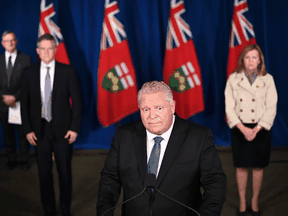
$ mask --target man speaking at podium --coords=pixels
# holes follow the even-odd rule
[[[113,207],[117,204],[121,191],[121,185],[123,188],[123,199],[124,201],[140,193],[144,188],[145,179],[148,172],[156,175],[156,188],[163,193],[176,200],[198,211],[201,216],[215,216],[220,215],[225,198],[226,190],[226,176],[222,169],[222,164],[214,144],[212,132],[208,128],[183,119],[179,117],[175,114],[175,103],[170,87],[163,82],[153,81],[144,84],[138,94],[138,103],[142,120],[122,126],[116,131],[111,148],[105,162],[104,168],[101,173],[101,178],[99,186],[97,208],[97,215],[101,216],[104,212]],[[194,212],[167,198],[156,191],[154,201],[152,207],[152,216],[183,216],[196,215]],[[122,216],[150,216],[151,204],[150,191],[145,191],[144,193],[128,202],[122,206]],[[204,188],[204,195],[201,194],[200,187]],[[111,210],[105,216],[115,214]]]

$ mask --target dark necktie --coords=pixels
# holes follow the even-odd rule
[[[161,146],[160,144],[163,139],[161,136],[158,136],[154,138],[155,143],[151,152],[147,167],[147,172],[155,174],[156,177],[157,175],[158,166],[159,162]]]
[[[7,73],[8,82],[7,85],[9,89],[10,83],[10,79],[13,68],[11,58],[11,54],[8,60]]]

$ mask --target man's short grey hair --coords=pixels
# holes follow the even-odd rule
[[[37,43],[37,47],[39,47],[39,43],[44,40],[49,40],[54,42],[54,47],[56,47],[56,43],[55,39],[51,34],[47,33],[46,33],[42,35],[38,38]]]
[[[166,97],[166,99],[170,104],[173,100],[173,94],[170,87],[162,81],[161,82],[157,81],[150,81],[152,82],[148,82],[144,83],[140,90],[139,89],[137,97],[138,105],[140,105],[141,98],[142,94],[149,93],[151,93],[160,92],[160,91],[164,93]]]
[[[5,30],[2,34],[2,40],[3,38],[3,37],[9,34],[13,34],[14,36],[14,38],[17,42],[17,38],[15,33],[9,30]]]

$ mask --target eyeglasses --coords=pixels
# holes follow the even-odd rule
[[[5,43],[11,42],[10,43],[16,42],[16,40],[3,40],[4,44]]]

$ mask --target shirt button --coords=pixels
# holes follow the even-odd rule
[[[252,109],[251,111],[253,114],[254,110],[254,109]]]
[[[240,112],[243,112],[242,108],[241,110],[240,108]]]
[[[242,102],[242,98],[240,98],[240,102]]]
[[[243,81],[243,78],[241,78],[241,81]]]
[[[255,119],[250,120],[253,122],[255,122]]]
[[[252,102],[255,102],[255,99],[253,97]]]

